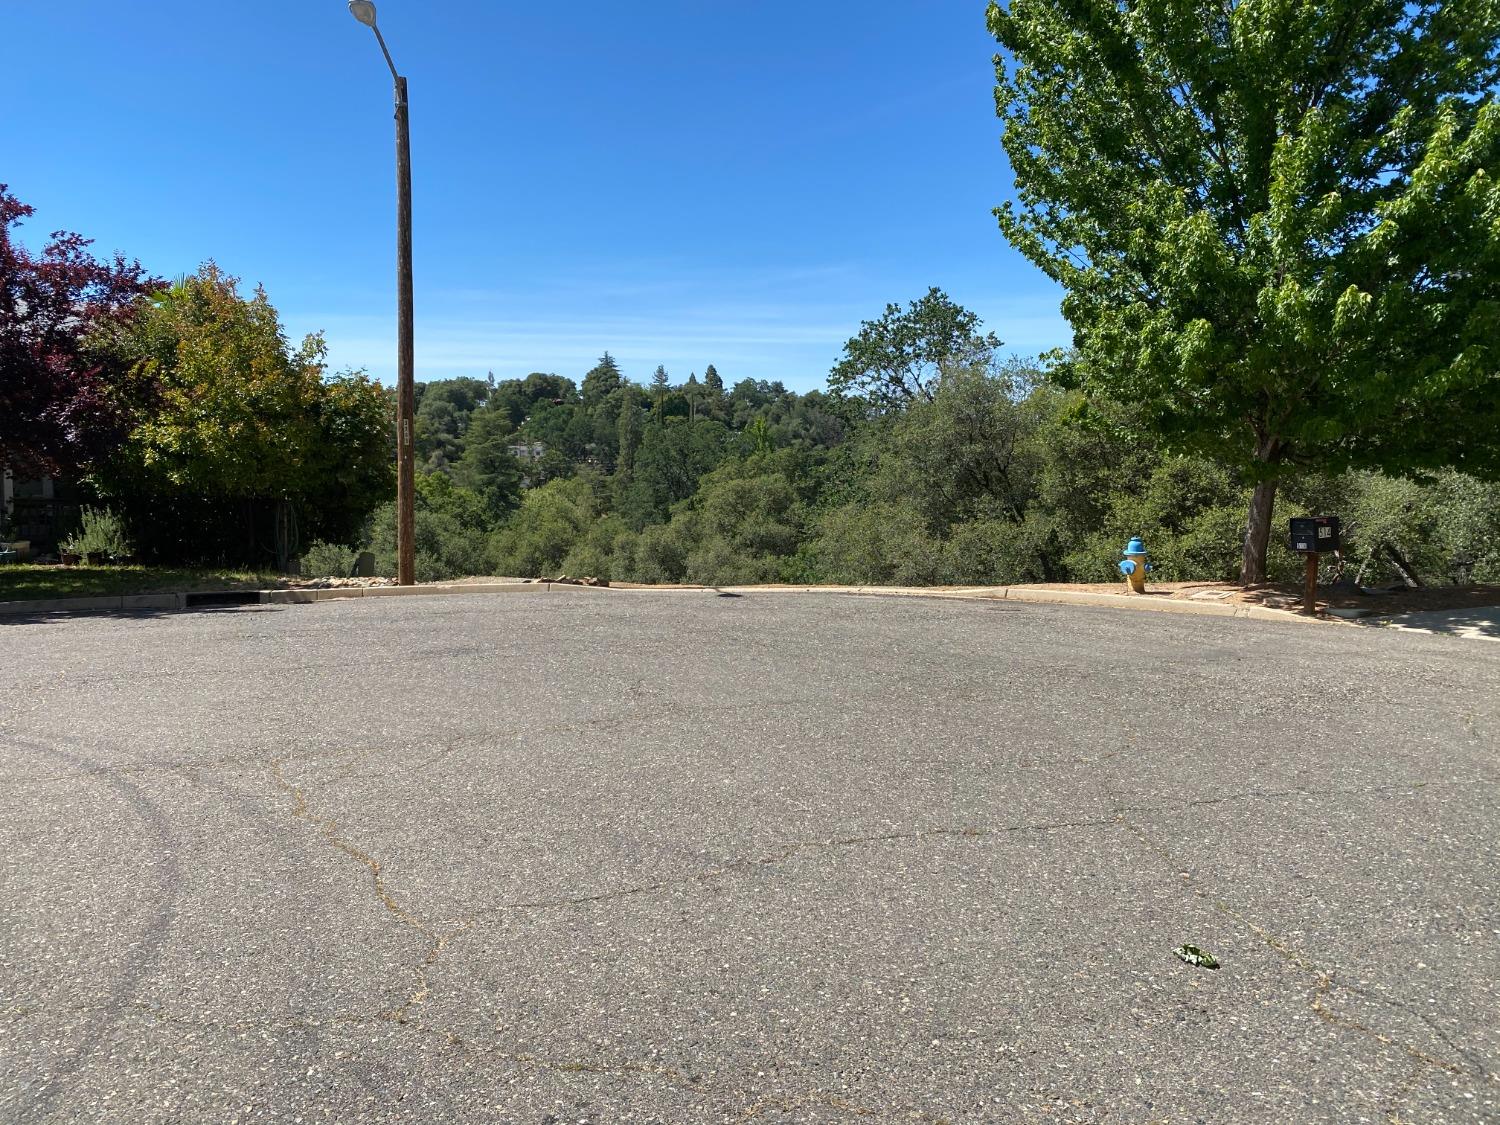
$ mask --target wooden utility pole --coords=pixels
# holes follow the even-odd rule
[[[414,585],[414,501],[415,497],[413,432],[414,426],[414,304],[413,291],[411,182],[407,80],[396,74],[395,85],[397,189],[398,374],[397,445],[397,520],[398,585]]]
[[[398,359],[397,384],[397,584],[405,586],[414,585],[414,502],[415,498],[413,433],[415,412],[411,179],[407,80],[398,73],[379,27],[373,0],[349,0],[350,14],[373,31],[394,81],[396,136],[397,207]]]

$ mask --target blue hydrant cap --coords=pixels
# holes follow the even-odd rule
[[[1146,548],[1141,538],[1137,536],[1131,539],[1124,549],[1123,554],[1146,554]]]

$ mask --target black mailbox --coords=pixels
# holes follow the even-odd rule
[[[1317,516],[1313,517],[1295,517],[1290,519],[1290,549],[1296,552],[1309,553],[1332,553],[1340,550],[1340,518],[1335,516]]]

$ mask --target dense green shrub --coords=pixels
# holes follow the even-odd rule
[[[851,584],[917,585],[942,584],[948,575],[943,545],[928,532],[920,511],[912,506],[883,501],[867,504],[848,504],[824,513],[819,521],[809,552],[813,571],[821,581]]]
[[[589,576],[612,580],[623,575],[635,535],[617,515],[606,515],[597,520],[582,537],[576,540],[561,564],[561,569],[570,576],[581,577]]]
[[[581,474],[574,477],[553,480],[526,493],[517,512],[490,538],[489,553],[496,573],[524,577],[556,577],[568,556],[594,525],[602,509],[598,494],[600,483],[594,474]]]
[[[81,524],[78,530],[63,540],[61,547],[62,551],[83,555],[99,553],[114,557],[132,555],[132,547],[122,519],[109,508],[83,507],[80,514]]]
[[[323,541],[315,541],[306,550],[301,559],[300,573],[307,577],[345,577],[351,575],[357,552],[352,548]]]
[[[418,475],[415,503],[414,547],[416,578],[422,582],[489,573],[488,539],[491,523],[488,507],[482,498],[469,490],[457,487],[444,473]],[[386,504],[377,510],[371,520],[370,545],[375,556],[377,572],[388,576],[396,574],[396,513],[394,504]]]

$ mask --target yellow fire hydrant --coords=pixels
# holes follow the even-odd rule
[[[1127,593],[1144,594],[1146,586],[1146,576],[1153,568],[1147,560],[1148,555],[1142,539],[1137,535],[1131,539],[1122,552],[1124,557],[1118,565],[1127,582]]]

